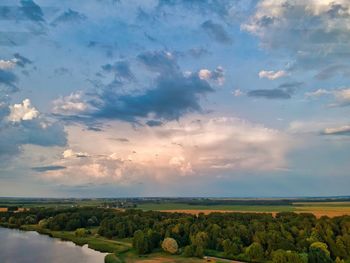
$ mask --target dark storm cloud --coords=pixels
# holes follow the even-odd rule
[[[43,17],[43,13],[42,10],[39,5],[37,5],[34,1],[30,0],[22,0],[21,3],[21,10],[26,17],[31,20],[41,22],[39,21],[44,21]]]
[[[257,90],[253,90],[248,92],[248,96],[251,97],[260,97],[270,99],[290,99],[291,97],[291,93],[290,95],[287,91],[280,89],[259,89]]]
[[[167,52],[160,51],[157,51],[153,52],[145,52],[139,55],[138,56],[139,61],[141,62],[151,71],[162,73],[171,73],[178,72],[179,68],[173,55]]]
[[[202,112],[199,102],[201,95],[214,91],[207,81],[200,79],[197,74],[192,74],[188,76],[184,76],[180,70],[175,59],[172,54],[165,52],[145,52],[138,56],[139,61],[145,65],[147,69],[161,74],[155,79],[154,87],[141,92],[133,94],[118,94],[115,89],[105,88],[97,96],[96,100],[91,101],[91,105],[97,110],[91,115],[96,118],[118,119],[137,123],[139,118],[143,118],[147,119],[150,115],[160,120],[173,120],[178,119],[185,114],[191,112]]]
[[[4,120],[0,120],[0,158],[7,158],[12,157],[17,154],[21,152],[21,146],[27,144],[37,145],[45,147],[54,146],[65,146],[67,142],[66,133],[63,126],[57,122],[50,124],[45,127],[40,122],[37,118],[33,120],[29,120],[18,123],[11,123]]]
[[[30,0],[24,0],[20,1],[20,6],[0,6],[0,20],[29,20],[37,22],[42,22],[43,20],[44,22],[42,9],[34,1]]]
[[[147,125],[151,127],[155,127],[163,125],[163,122],[156,120],[150,120],[146,122]]]
[[[29,59],[23,56],[18,53],[15,53],[14,56],[17,61],[16,60],[16,65],[21,66],[19,67],[24,67],[28,64],[32,64],[33,62]]]
[[[113,73],[115,75],[115,79],[119,80],[120,81],[125,80],[129,80],[130,81],[135,79],[135,78],[131,70],[128,62],[126,61],[119,61],[112,64],[106,64],[102,66],[102,68],[105,72],[109,73]]]
[[[279,85],[278,88],[272,89],[259,89],[250,91],[246,94],[250,97],[259,97],[269,99],[290,99],[297,89],[303,85],[303,83],[301,82],[287,82]]]
[[[225,30],[222,25],[215,23],[210,20],[206,20],[201,26],[208,35],[213,39],[223,44],[230,44],[232,43],[232,39],[231,38]]]
[[[37,172],[43,172],[52,171],[66,169],[66,167],[65,166],[55,165],[50,165],[48,166],[32,167],[32,171],[33,170]]]
[[[16,83],[18,79],[16,75],[13,73],[9,71],[0,69],[0,88],[2,84],[3,85],[8,86],[6,87],[11,89],[8,91],[12,92],[17,91]]]
[[[157,78],[155,87],[137,95],[132,94],[122,95],[116,94],[112,89],[104,90],[103,94],[99,96],[100,103],[97,102],[92,105],[99,110],[93,114],[96,117],[111,119],[119,119],[127,121],[135,122],[137,118],[147,118],[150,114],[154,114],[158,118],[166,120],[171,120],[178,119],[183,115],[190,112],[200,112],[202,110],[199,104],[200,95],[214,91],[207,82],[200,79],[196,76],[185,77],[178,73],[172,75],[163,75]]]
[[[54,20],[51,24],[52,26],[56,26],[62,23],[75,23],[83,21],[87,18],[85,15],[71,9],[67,9],[69,10],[63,13]]]
[[[300,87],[305,83],[302,82],[285,82],[287,83],[283,83],[278,86],[278,88],[282,89],[286,89],[290,91],[290,92],[294,92],[295,90],[296,89]]]

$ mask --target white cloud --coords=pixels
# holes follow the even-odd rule
[[[288,76],[288,73],[282,70],[276,71],[269,71],[263,70],[259,72],[259,78],[266,78],[270,80],[275,80],[283,77]]]
[[[71,93],[70,95],[63,97],[61,97],[53,101],[53,113],[67,115],[78,114],[83,112],[87,110],[89,108],[88,107],[87,103],[82,100],[82,92],[78,91],[79,92]]]
[[[324,129],[323,133],[326,135],[333,135],[342,134],[346,134],[350,135],[350,125],[344,125],[344,126],[329,128]]]
[[[344,89],[339,89],[334,91],[334,95],[336,100],[339,105],[349,105],[350,103],[350,88],[342,88]]]
[[[306,98],[307,97],[318,98],[324,96],[329,95],[333,96],[334,100],[335,101],[328,106],[334,107],[345,106],[346,106],[350,105],[350,88],[339,88],[337,89],[329,90],[323,89],[319,89],[312,92],[305,93]]]
[[[223,85],[225,81],[225,72],[223,68],[224,67],[218,66],[215,70],[211,71],[207,69],[203,69],[199,70],[198,75],[199,78],[207,81],[212,80],[216,82],[220,85]]]
[[[317,90],[310,92],[305,93],[305,96],[308,97],[314,98],[319,97],[326,95],[332,94],[333,93],[325,89],[317,89]]]
[[[207,69],[201,69],[198,73],[198,75],[200,79],[209,80],[211,77],[211,71]]]
[[[10,110],[10,113],[8,117],[8,120],[14,122],[19,122],[23,120],[31,120],[37,118],[39,115],[39,111],[34,107],[32,107],[31,102],[29,99],[25,99],[22,103],[18,104],[11,105],[9,106]]]
[[[71,149],[66,149],[62,154],[63,158],[65,159],[78,157],[79,158],[84,157],[88,157],[89,155],[88,153],[84,152],[76,152]]]
[[[16,59],[12,59],[10,60],[0,60],[0,69],[5,70],[11,69],[15,67],[16,65],[17,60]]]
[[[63,157],[52,165],[67,167],[63,170],[48,171],[45,176],[67,183],[75,184],[84,182],[103,183],[108,182],[129,183],[138,180],[145,181],[145,177],[150,181],[154,180],[160,182],[171,180],[179,176],[199,176],[203,174],[217,174],[218,169],[225,173],[233,174],[242,171],[274,171],[288,166],[286,156],[296,143],[291,141],[288,135],[276,130],[267,128],[262,125],[252,123],[239,119],[222,117],[209,119],[200,121],[191,119],[183,120],[179,122],[169,122],[160,127],[143,127],[135,129],[124,123],[119,122],[112,124],[102,132],[98,133],[82,129],[78,127],[72,127],[68,129],[69,141],[79,146],[80,152],[76,152],[70,148],[64,151]],[[122,136],[128,134],[129,144],[110,139]],[[83,155],[87,158],[77,158],[78,155]]]
[[[243,95],[244,95],[244,91],[243,93],[240,89],[237,89],[232,92],[232,93],[235,97],[239,97]]]

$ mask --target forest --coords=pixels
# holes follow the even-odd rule
[[[350,216],[343,216],[331,218],[327,217],[316,218],[313,214],[303,213],[282,212],[275,215],[264,213],[217,213],[193,215],[181,213],[171,213],[131,209],[120,211],[110,209],[81,207],[83,208],[31,208],[30,210],[18,213],[8,212],[0,213],[0,224],[5,227],[20,228],[25,225],[37,225],[42,229],[54,231],[75,231],[75,235],[90,235],[89,229],[97,229],[96,235],[114,240],[130,239],[136,254],[145,254],[163,250],[172,254],[180,254],[185,257],[202,257],[207,255],[250,262],[299,263],[350,262]]]

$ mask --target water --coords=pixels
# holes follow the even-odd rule
[[[106,254],[90,249],[86,245],[82,247],[78,246],[71,242],[63,241],[43,235],[41,235],[36,232],[30,231],[30,232],[4,228],[0,228],[0,262],[3,263],[103,263]]]

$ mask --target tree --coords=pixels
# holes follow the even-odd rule
[[[172,254],[176,254],[178,251],[178,245],[175,239],[171,238],[165,238],[163,242],[162,243],[162,247],[164,251],[169,253]]]
[[[133,239],[133,246],[136,251],[139,255],[148,253],[149,252],[148,241],[146,237],[142,231],[140,230],[136,230],[138,231],[135,231]]]
[[[310,247],[310,248],[308,256],[308,263],[331,263],[333,262],[330,257],[323,249],[316,247]]]
[[[298,253],[290,251],[281,250],[277,250],[272,253],[272,263],[305,263],[303,257],[298,254]]]
[[[253,262],[258,262],[263,260],[264,256],[264,251],[260,243],[254,242],[248,247],[247,246],[245,253],[249,259]]]
[[[223,248],[225,256],[227,257],[231,257],[231,258],[240,253],[240,246],[237,244],[239,243],[236,239],[236,242],[232,241],[229,239],[225,239],[222,243]]]
[[[80,237],[85,237],[87,234],[87,232],[85,228],[79,228],[75,230],[75,236]]]
[[[330,256],[330,253],[328,249],[328,245],[326,243],[320,242],[315,242],[311,244],[310,247],[311,248],[317,248],[321,250],[328,256]]]

